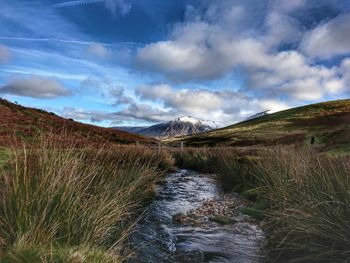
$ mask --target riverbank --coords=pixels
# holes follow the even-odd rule
[[[49,137],[38,138],[38,142],[32,145],[40,145],[40,148],[31,146],[15,147],[7,150],[0,163],[0,261],[4,263],[35,262],[106,262],[117,263],[122,262],[126,259],[122,253],[127,237],[143,211],[143,204],[154,196],[154,184],[163,177],[167,169],[172,166],[172,157],[164,153],[157,153],[147,148],[115,146],[109,144],[97,146],[93,145],[81,145],[73,139],[63,136],[52,141]]]
[[[175,153],[178,165],[188,168],[200,170],[201,172],[216,173],[216,181],[228,192],[236,191],[253,202],[251,206],[242,210],[245,214],[249,214],[262,222],[267,236],[267,250],[269,260],[277,262],[344,262],[350,258],[350,233],[348,217],[350,213],[350,194],[348,190],[350,186],[350,158],[346,156],[330,156],[310,150],[290,148],[275,148],[268,150],[238,150],[231,148],[192,149],[179,153]]]
[[[131,237],[131,244],[130,251],[135,251],[135,255],[129,262],[141,262],[146,263],[161,262],[182,263],[189,262],[193,263],[216,262],[249,262],[254,263],[261,262],[263,257],[264,234],[255,220],[241,213],[241,209],[247,206],[247,202],[236,194],[224,194],[212,177],[188,170],[180,170],[165,177],[164,182],[158,187],[155,199],[148,208],[144,218],[137,226],[135,232]]]

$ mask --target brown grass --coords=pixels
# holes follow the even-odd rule
[[[275,147],[268,149],[255,151],[237,150],[233,148],[193,149],[184,152],[175,154],[178,164],[204,172],[215,173],[218,181],[226,191],[238,191],[256,202],[244,212],[263,220],[268,239],[267,247],[269,256],[268,262],[350,262],[350,254],[350,156],[340,156],[334,157],[308,149],[289,147]]]
[[[14,147],[10,152],[10,157],[6,165],[0,172],[0,246],[2,250],[0,257],[2,262],[122,262],[121,251],[123,243],[133,225],[138,219],[143,203],[153,195],[153,183],[158,180],[165,170],[172,165],[169,156],[141,147],[116,146],[108,144],[97,147],[95,145],[83,147],[72,138],[63,136],[60,138],[42,137],[35,143],[36,147],[30,146]]]

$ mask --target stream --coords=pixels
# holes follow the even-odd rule
[[[247,216],[243,215],[238,208],[233,221],[228,224],[212,221],[207,213],[205,209],[200,210],[202,214],[198,214],[190,221],[184,216],[206,205],[211,209],[218,209],[211,206],[217,202],[207,203],[223,195],[212,177],[186,170],[179,170],[174,173],[168,175],[161,184],[157,186],[155,199],[149,206],[144,217],[138,224],[130,239],[131,249],[135,254],[127,262],[132,263],[159,263],[163,262],[172,263],[179,262],[184,263],[188,262],[195,263],[203,262],[224,263],[228,262],[251,263],[262,262],[263,257],[264,233],[256,223]],[[244,207],[242,199],[238,195],[232,196],[239,207]],[[180,217],[178,221],[173,220]]]

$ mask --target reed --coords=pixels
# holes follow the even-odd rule
[[[178,163],[192,169],[197,169],[203,172],[215,173],[215,177],[225,191],[237,191],[248,197],[255,202],[245,212],[259,218],[262,222],[267,234],[268,262],[350,262],[350,156],[331,156],[308,149],[289,147],[275,147],[258,151],[243,151],[232,148],[191,149],[184,153],[175,153]]]
[[[139,147],[102,145],[82,145],[69,138],[63,136],[53,140],[49,137],[41,137],[33,146],[13,147],[10,152],[10,157],[5,168],[0,171],[0,230],[1,262],[122,262],[122,246],[133,226],[138,220],[142,205],[153,194],[153,185],[160,177],[164,171],[164,165],[171,161],[168,156],[154,152],[148,149]]]

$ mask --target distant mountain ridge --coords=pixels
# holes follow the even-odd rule
[[[118,127],[113,128],[119,129],[125,131],[148,136],[156,138],[165,138],[181,136],[196,134],[205,132],[213,130],[218,128],[218,125],[213,121],[208,121],[202,120],[189,116],[185,116],[169,121],[147,127],[134,127],[130,126]]]

